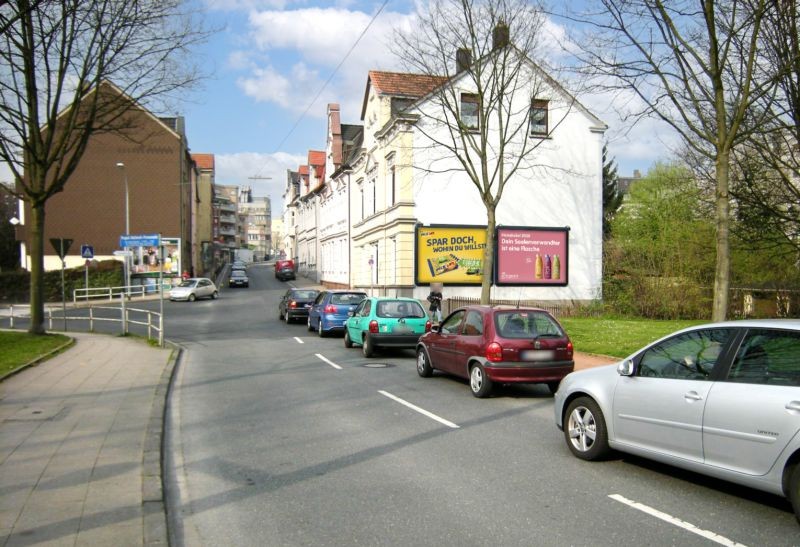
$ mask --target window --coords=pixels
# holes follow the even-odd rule
[[[637,376],[695,380],[706,380],[711,373],[723,349],[732,335],[733,329],[710,329],[693,331],[676,336],[646,350],[642,355],[637,367]]]
[[[796,386],[800,385],[800,362],[797,358],[800,353],[800,333],[774,330],[754,329],[748,332],[735,357],[727,380],[732,382],[768,385]]]
[[[479,127],[479,99],[478,95],[472,94],[461,94],[461,121],[464,127],[469,130],[477,130]]]
[[[474,311],[470,311],[467,315],[463,331],[463,334],[469,336],[479,335],[483,334],[483,316],[478,312]]]
[[[530,136],[546,136],[548,133],[548,101],[535,99],[531,102],[530,119]]]
[[[392,205],[396,203],[396,187],[395,189],[396,177],[395,167],[393,164],[390,168],[390,172],[391,198],[391,203]]]
[[[445,321],[441,326],[441,333],[453,333],[457,332],[457,330],[464,316],[465,312],[464,310],[459,310],[448,317]]]

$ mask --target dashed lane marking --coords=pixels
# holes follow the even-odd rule
[[[456,424],[438,416],[411,403],[404,400],[392,394],[382,390],[377,391],[383,395],[413,410],[426,416],[451,428],[460,428]]]

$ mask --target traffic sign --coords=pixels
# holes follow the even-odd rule
[[[81,246],[81,257],[87,259],[91,259],[94,257],[93,246],[86,244],[85,244]]]
[[[120,247],[124,248],[129,247],[156,246],[160,246],[160,234],[144,234],[142,235],[124,235],[120,236]]]
[[[58,255],[60,259],[64,259],[73,241],[72,239],[62,238],[49,238],[51,244]]]

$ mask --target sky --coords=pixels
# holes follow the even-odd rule
[[[194,0],[209,25],[221,28],[197,54],[203,68],[211,75],[202,88],[188,96],[179,113],[185,117],[188,142],[192,153],[210,153],[215,155],[216,183],[253,187],[253,195],[270,197],[274,218],[284,209],[282,197],[286,184],[286,171],[306,163],[308,149],[325,150],[327,103],[340,103],[342,124],[361,124],[360,111],[369,70],[401,70],[389,47],[394,27],[411,25],[416,4],[409,0],[388,0],[384,2],[345,0],[330,2],[306,0]],[[620,115],[637,103],[633,97],[577,96],[578,100],[610,126],[606,136],[611,157],[617,162],[619,176],[632,176],[634,169],[644,174],[658,160],[667,157],[674,138],[667,129],[651,122],[631,128],[620,121]],[[558,21],[550,21],[546,27],[555,37],[568,31]]]

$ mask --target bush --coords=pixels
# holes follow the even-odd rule
[[[0,272],[0,303],[16,303],[29,302],[30,274],[27,270],[18,270],[9,272]],[[119,286],[124,285],[123,264],[116,260],[106,260],[99,262],[95,262],[89,269],[89,287],[97,287]],[[58,302],[62,300],[61,281],[61,270],[45,271],[43,283],[44,300],[48,302]],[[65,293],[67,301],[72,299],[74,289],[85,287],[85,267],[65,269],[64,276]]]

